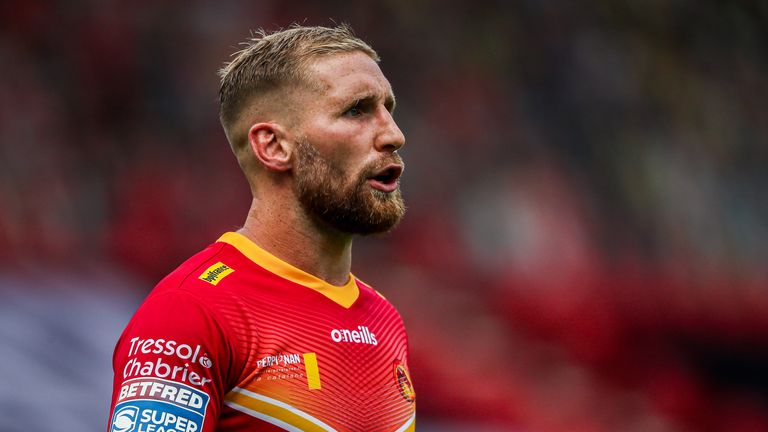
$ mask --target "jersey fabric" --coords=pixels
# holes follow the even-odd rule
[[[392,305],[377,292],[351,275],[347,285],[336,287],[269,254],[241,234],[230,232],[180,266],[157,285],[134,315],[118,341],[113,356],[114,381],[109,428],[111,432],[357,431],[374,432],[415,431],[415,395],[408,370],[407,337],[401,318]]]

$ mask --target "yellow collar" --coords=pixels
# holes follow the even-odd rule
[[[354,277],[351,273],[348,282],[342,286],[335,286],[288,263],[276,257],[263,249],[241,234],[234,232],[227,232],[216,241],[226,243],[234,247],[252,261],[267,270],[283,278],[311,289],[315,290],[345,308],[349,308],[357,299],[359,295],[359,290]]]

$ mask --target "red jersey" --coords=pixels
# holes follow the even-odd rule
[[[377,292],[351,275],[347,285],[335,287],[269,254],[242,235],[230,232],[190,259],[160,282],[139,308],[118,341],[113,357],[114,381],[109,429],[113,432],[312,431],[413,431],[415,427],[415,396],[408,371],[407,337],[401,318],[392,305]]]

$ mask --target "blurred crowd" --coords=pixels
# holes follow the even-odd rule
[[[426,425],[476,424],[459,430],[550,431],[768,431],[768,269],[768,5],[758,1],[531,1],[442,2],[391,0],[377,2],[305,1],[78,1],[10,0],[0,3],[0,173],[0,276],[0,296],[40,290],[18,282],[17,275],[66,274],[75,286],[80,274],[111,274],[102,280],[131,280],[136,304],[157,280],[185,258],[243,222],[250,202],[249,191],[217,121],[217,70],[253,28],[275,29],[297,21],[311,25],[347,22],[378,51],[399,101],[395,118],[408,139],[402,153],[407,167],[402,185],[409,211],[399,229],[386,237],[357,241],[353,272],[378,287],[400,310],[409,330],[420,417]],[[125,296],[125,284],[89,283],[94,296]],[[36,351],[5,343],[3,357],[23,359]],[[85,405],[110,396],[86,391],[80,395]],[[0,389],[0,407],[9,406],[13,393]],[[114,342],[106,335],[101,349],[108,353]],[[34,297],[51,303],[60,296]],[[75,319],[70,313],[53,327]],[[14,340],[6,331],[0,342]]]

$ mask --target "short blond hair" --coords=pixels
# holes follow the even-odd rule
[[[252,103],[264,102],[267,95],[280,90],[289,89],[295,86],[309,83],[307,66],[310,61],[320,56],[337,53],[361,51],[378,63],[380,57],[368,44],[355,36],[351,28],[346,23],[335,27],[312,27],[296,25],[270,33],[260,29],[244,43],[245,48],[233,54],[234,58],[218,71],[221,81],[219,93],[220,105],[220,120],[235,151],[242,145],[242,131],[232,131],[243,111]]]

